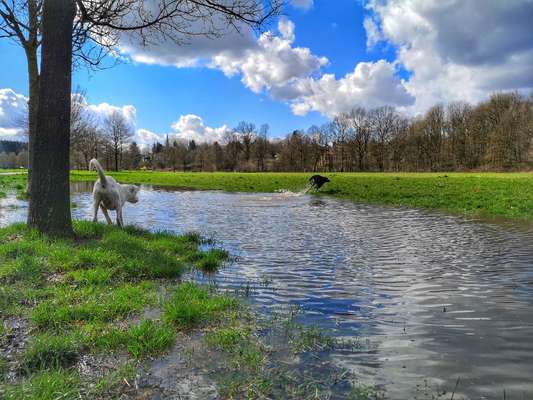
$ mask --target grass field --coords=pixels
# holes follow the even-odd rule
[[[323,187],[319,194],[328,195],[359,202],[440,210],[452,213],[484,217],[501,217],[518,220],[533,220],[533,173],[331,173],[326,175],[333,181]],[[297,191],[305,189],[310,173],[190,173],[148,172],[128,172],[110,173],[123,183],[139,183],[195,189],[213,189],[234,192],[272,192],[283,189]],[[72,175],[72,181],[94,180],[96,176],[93,172],[75,171]]]

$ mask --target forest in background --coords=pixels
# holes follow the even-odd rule
[[[179,171],[304,172],[412,171],[522,170],[530,170],[533,166],[533,93],[528,97],[514,93],[496,93],[487,100],[476,105],[453,103],[446,106],[436,105],[419,117],[407,118],[391,107],[368,109],[357,107],[321,126],[312,126],[306,131],[294,130],[281,139],[270,138],[268,124],[258,126],[249,122],[242,122],[226,133],[220,142],[207,143],[179,140],[169,136],[162,143],[156,142],[150,147],[142,148],[132,140],[134,130],[120,113],[111,114],[103,121],[96,121],[84,112],[85,103],[73,101],[71,128],[71,166],[76,169],[87,169],[90,158],[98,158],[108,170],[140,168]],[[26,147],[10,143],[0,148],[0,168],[15,168],[28,165]]]

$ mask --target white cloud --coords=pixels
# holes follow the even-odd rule
[[[375,46],[379,41],[383,40],[378,24],[374,18],[368,16],[364,18],[363,24],[367,35],[367,48],[371,48]]]
[[[149,130],[140,128],[136,130],[135,135],[133,136],[131,141],[136,143],[142,151],[143,150],[149,148],[153,144],[157,142],[162,142],[163,138],[159,135]]]
[[[290,0],[291,5],[297,8],[304,9],[302,10],[307,10],[311,8],[313,6],[314,2],[314,0]]]
[[[136,109],[133,105],[115,106],[105,102],[98,104],[87,104],[87,112],[92,113],[96,118],[98,123],[103,124],[103,121],[112,114],[116,112],[120,114],[125,118],[126,122],[132,126],[136,126],[136,121],[137,113]]]
[[[294,80],[307,77],[328,63],[327,58],[313,55],[308,48],[292,47],[295,37],[294,31],[295,27],[293,22],[282,18],[279,22],[278,27],[279,35],[269,32],[263,33],[259,38],[255,47],[247,50],[240,54],[236,54],[232,52],[223,52],[213,58],[212,66],[221,70],[228,76],[233,76],[240,73],[243,84],[254,92],[258,93],[264,90],[283,86]]]
[[[205,125],[201,117],[193,114],[189,114],[187,115],[182,115],[172,126],[173,131],[169,136],[174,140],[180,140],[189,141],[193,140],[197,143],[212,143],[216,141],[221,142],[225,134],[231,130],[225,125],[216,128],[210,127]]]
[[[491,92],[501,90],[530,90],[533,86],[533,46],[531,40],[533,36],[533,3],[529,0],[499,1],[469,0],[465,1],[453,0],[370,0],[366,5],[371,15],[365,25],[369,45],[375,45],[380,39],[392,44],[397,48],[397,60],[412,74],[405,86],[410,93],[417,98],[411,112],[420,112],[437,102],[464,101],[477,102],[487,97]]]
[[[311,111],[317,111],[332,117],[339,113],[348,111],[355,106],[376,107],[383,105],[389,105],[404,107],[413,103],[414,98],[407,93],[404,83],[397,76],[394,66],[384,60],[374,62],[360,63],[355,67],[354,71],[337,80],[334,75],[326,74],[317,80],[311,78],[298,81],[296,85],[297,97],[292,103],[293,112],[297,115],[304,115]]]
[[[14,140],[19,141],[24,140],[25,136],[24,131],[26,130],[22,126],[27,110],[27,103],[28,99],[24,96],[8,88],[0,89],[0,140]]]
[[[27,136],[22,128],[6,128],[0,127],[0,140],[17,141],[25,141],[27,140]]]

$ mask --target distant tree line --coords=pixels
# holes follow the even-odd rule
[[[357,107],[321,126],[312,126],[306,131],[295,130],[282,139],[269,139],[269,126],[243,122],[229,132],[218,142],[211,143],[177,140],[167,137],[164,143],[155,142],[150,148],[141,149],[131,138],[134,132],[120,113],[111,114],[101,127],[77,116],[74,106],[71,126],[72,138],[72,167],[87,168],[90,158],[96,157],[103,161],[107,169],[133,169],[144,168],[180,171],[295,171],[310,172],[401,171],[440,171],[529,169],[533,167],[533,95],[526,97],[517,93],[499,93],[474,106],[466,103],[453,103],[446,106],[438,105],[431,108],[422,116],[410,118],[406,117],[390,106],[368,109]]]
[[[15,141],[0,140],[0,168],[26,168],[28,165],[28,158],[27,143]]]

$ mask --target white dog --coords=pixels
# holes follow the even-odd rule
[[[108,223],[113,224],[107,210],[116,210],[117,219],[117,223],[120,227],[124,226],[122,210],[126,202],[134,203],[138,203],[138,194],[140,187],[133,185],[124,185],[120,184],[112,177],[106,176],[102,167],[96,159],[90,160],[90,167],[97,170],[100,179],[95,182],[93,189],[93,200],[94,214],[93,221],[97,222],[98,209],[101,208],[104,215]]]

